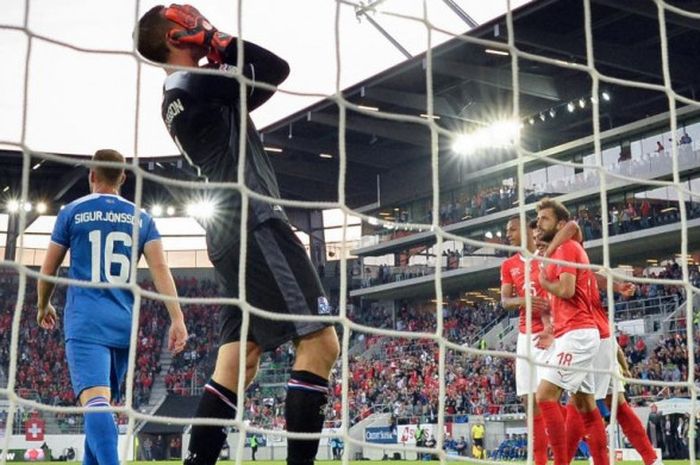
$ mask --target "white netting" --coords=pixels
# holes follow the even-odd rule
[[[492,350],[482,350],[453,343],[443,336],[444,324],[442,312],[436,311],[436,332],[411,332],[373,328],[353,322],[347,315],[347,257],[341,253],[339,316],[322,318],[343,326],[341,346],[342,426],[337,435],[347,443],[388,450],[434,452],[444,461],[448,458],[444,451],[446,357],[447,351],[514,358],[514,353]],[[430,340],[438,346],[438,411],[436,449],[370,444],[352,438],[349,433],[349,352],[351,331],[401,338]],[[672,189],[677,191],[681,230],[681,280],[667,279],[633,278],[611,269],[608,228],[602,227],[603,262],[590,268],[605,272],[608,277],[607,295],[612,295],[612,278],[627,279],[642,284],[651,283],[683,286],[686,294],[685,315],[687,323],[693,321],[692,298],[696,290],[689,278],[686,197],[692,198],[693,192],[681,183],[678,158],[676,102],[697,106],[698,102],[676,92],[671,85],[665,17],[669,12],[690,19],[699,20],[700,15],[657,0],[664,85],[622,79],[603,74],[595,67],[590,0],[584,0],[586,64],[568,62],[518,50],[510,5],[507,14],[507,43],[459,35],[454,39],[510,53],[513,96],[513,117],[520,121],[520,59],[586,73],[592,81],[591,96],[600,95],[600,82],[655,91],[667,95],[671,133],[672,181],[640,179],[607,169],[602,160],[599,101],[592,98],[593,134],[595,165],[563,161],[546,152],[529,152],[516,140],[518,186],[517,197],[522,220],[527,212],[524,185],[525,163],[537,159],[552,164],[597,171],[600,189],[601,216],[608,219],[607,178]],[[144,179],[184,188],[198,189],[227,188],[238,190],[242,196],[242,225],[247,224],[248,202],[252,198],[283,205],[311,209],[337,208],[373,224],[395,227],[395,223],[356,212],[346,206],[346,120],[348,111],[386,120],[424,125],[430,130],[431,140],[432,223],[402,223],[400,227],[413,231],[428,231],[436,236],[435,250],[441,251],[446,239],[481,247],[488,243],[463,237],[446,230],[440,223],[439,137],[455,138],[456,134],[440,125],[434,117],[433,70],[431,35],[436,32],[453,35],[431,23],[426,11],[423,17],[413,17],[382,10],[379,2],[374,2],[375,14],[424,24],[428,38],[425,62],[427,106],[425,112],[429,118],[371,111],[345,99],[340,88],[340,51],[338,20],[342,8],[356,8],[356,3],[337,0],[336,5],[336,93],[327,97],[337,104],[339,112],[338,137],[339,168],[337,202],[306,202],[266,198],[239,183],[197,183],[163,178],[138,166],[138,153],[141,59],[137,59],[137,111],[135,115],[134,159],[124,167],[136,178],[135,204],[141,206]],[[157,417],[143,414],[135,409],[133,392],[140,303],[143,298],[164,300],[168,297],[142,289],[137,282],[137,259],[132,255],[130,283],[118,286],[133,291],[135,300],[125,406],[109,410],[128,414],[127,438],[132,437],[137,421],[145,420],[186,425],[212,423],[233,426],[240,431],[236,452],[236,462],[242,461],[246,431],[305,438],[311,435],[270,432],[244,423],[244,396],[239,396],[237,415],[234,421],[197,420]],[[3,260],[0,264],[19,273],[17,304],[13,313],[7,386],[0,390],[10,401],[3,450],[3,461],[10,446],[13,422],[19,405],[55,412],[83,413],[84,409],[44,405],[21,397],[16,393],[21,320],[27,280],[40,277],[37,272],[14,261]],[[35,41],[45,41],[86,53],[122,54],[137,57],[136,53],[84,49],[33,33],[28,24],[29,0],[26,5],[24,24],[20,27],[0,24],[0,28],[24,32],[29,39],[24,76],[22,131],[20,139],[0,141],[23,151],[23,163],[20,205],[29,199],[31,161],[33,157],[63,163],[75,163],[61,156],[35,152],[26,142],[27,105],[32,45]],[[253,307],[246,301],[244,269],[241,265],[238,299],[214,298],[180,298],[180,303],[235,304],[243,310],[242,339],[247,338],[251,313],[272,319],[296,321],[316,319],[312,317],[278,315]],[[695,412],[696,397],[693,325],[687,324],[688,379],[680,382],[647,381],[626,379],[629,383],[685,388],[690,392],[691,412]],[[18,256],[22,256],[27,214],[21,207],[18,213],[19,231]],[[65,278],[41,277],[60,284],[93,287],[113,287],[109,284],[77,282]],[[240,82],[242,113],[246,113],[245,88],[253,82],[234,71],[230,76]],[[435,301],[443,302],[442,268],[435,266]],[[521,252],[527,258],[526,267],[532,266],[532,256],[527,250],[498,244],[487,244],[498,249]],[[244,39],[243,2],[238,1],[238,35]],[[533,399],[530,395],[528,407],[528,431],[531,438]],[[530,297],[526,293],[528,333],[532,329]],[[244,179],[244,156],[240,156],[238,167],[238,179]],[[240,137],[239,154],[245,154],[245,137]],[[241,231],[241,244],[245,244],[248,232],[244,227]],[[614,318],[614,305],[608,305],[611,326]],[[243,62],[242,42],[239,42],[239,65]],[[240,250],[241,264],[245,263],[246,248]],[[532,459],[532,441],[528,442],[528,460]],[[240,365],[245,366],[245,350],[240,354]],[[238,391],[243,392],[244,379],[240,377]],[[343,227],[343,241],[347,232],[347,215]],[[521,221],[521,233],[525,235],[526,221]],[[695,458],[694,447],[689,447],[691,461]],[[247,134],[243,118],[240,135]],[[691,427],[689,443],[693,444],[694,431]],[[281,89],[277,92],[305,95]],[[136,20],[141,11],[137,1]],[[620,376],[615,370],[611,375],[619,380]],[[255,86],[266,87],[264,83],[255,82]],[[345,454],[342,462],[347,463],[349,456]],[[132,239],[139,237],[135,228]],[[611,421],[615,423],[614,408]]]

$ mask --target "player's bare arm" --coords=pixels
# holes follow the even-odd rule
[[[552,321],[551,309],[548,304],[546,308],[541,311],[541,318],[544,328],[544,330],[536,335],[534,340],[537,348],[542,349],[547,349],[553,344],[554,340],[553,322]]]
[[[632,378],[632,376],[624,353],[621,348],[617,345],[617,354],[616,352],[617,361],[620,367],[622,373],[624,377],[628,378]]]
[[[613,281],[613,291],[618,293],[622,295],[623,297],[628,298],[633,296],[636,290],[636,285],[633,283],[625,281]],[[605,274],[601,274],[600,272],[595,272],[594,276],[600,289],[607,289],[607,278]]]
[[[514,295],[513,285],[509,283],[501,285],[501,304],[506,310],[513,311],[518,310],[526,305],[526,298]],[[531,296],[531,304],[534,311],[542,311],[549,307],[546,299],[538,296]]]
[[[558,280],[552,281],[547,280],[544,273],[540,273],[540,284],[544,290],[554,295],[563,299],[569,299],[573,297],[575,293],[576,279],[576,275],[565,272],[560,274]]]
[[[57,316],[55,309],[50,302],[52,296],[55,288],[55,283],[45,280],[39,279],[37,283],[37,294],[38,298],[37,307],[37,322],[42,328],[51,330],[55,328]],[[59,268],[65,257],[67,249],[60,245],[50,241],[45,258],[40,271],[43,275],[50,276],[55,276],[58,272]]]
[[[177,292],[173,278],[169,268],[166,262],[161,240],[152,240],[145,244],[144,249],[144,254],[157,291],[161,294],[170,297],[177,298]],[[168,347],[172,354],[176,354],[180,352],[184,349],[188,336],[187,330],[185,326],[183,314],[179,304],[176,300],[164,300],[171,322],[169,333]]]

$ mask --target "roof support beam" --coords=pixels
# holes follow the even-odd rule
[[[661,74],[660,55],[649,55],[646,60],[639,60],[639,53],[630,53],[630,48],[602,41],[596,39],[594,42],[595,48],[594,54],[596,63],[620,70],[636,73],[652,78],[652,82],[660,82],[662,78]],[[578,40],[573,40],[563,35],[549,33],[543,30],[535,30],[522,27],[516,30],[516,44],[523,44],[552,52],[564,56],[568,55],[585,61],[586,57],[585,46]],[[694,82],[697,77],[693,67],[673,67],[673,78],[685,82]],[[687,64],[696,61],[686,57]],[[676,52],[676,57],[683,61]]]
[[[383,102],[416,110],[421,114],[427,113],[427,96],[423,93],[414,93],[383,88],[365,87],[362,91],[362,95],[372,101]],[[456,112],[445,97],[436,95],[433,102],[435,114],[452,117],[456,116]]]
[[[440,66],[433,66],[434,71],[446,75],[480,83],[481,84],[511,91],[513,91],[512,72],[501,69],[446,60],[436,59]],[[551,77],[524,72],[520,72],[519,76],[520,92],[529,95],[557,102],[562,100],[557,89],[553,78]]]
[[[336,137],[331,140],[319,140],[311,139],[295,136],[291,138],[284,135],[272,133],[264,134],[264,139],[265,145],[270,145],[281,148],[287,148],[296,151],[309,153],[317,155],[321,153],[338,153],[339,149]],[[385,155],[385,151],[369,145],[346,144],[347,160],[348,164],[354,164],[371,167],[377,169],[386,169],[390,167],[390,163],[381,155]],[[401,152],[398,151],[389,151],[396,152],[397,157]]]
[[[346,128],[353,131],[377,136],[422,147],[427,147],[430,141],[430,134],[427,126],[423,127],[423,131],[418,130],[420,125],[411,123],[401,122],[378,118],[372,118],[365,116],[348,114],[346,121]],[[339,123],[337,115],[318,112],[309,112],[307,120],[312,122],[337,128]]]
[[[658,12],[657,8],[653,2],[627,2],[616,0],[594,0],[593,2],[635,15],[638,15],[656,20],[658,20]],[[665,18],[666,22],[672,24],[695,30],[700,30],[700,22],[693,18],[682,16],[666,11]],[[688,9],[697,13],[697,7],[694,9]]]

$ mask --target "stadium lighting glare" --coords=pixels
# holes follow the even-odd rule
[[[38,202],[36,206],[36,212],[40,214],[43,214],[47,212],[48,208],[47,204],[44,202]]]
[[[575,104],[573,102],[569,102],[567,105],[567,110],[571,113],[573,113],[575,110]]]
[[[427,119],[439,120],[441,116],[435,115],[430,116],[432,115],[422,113],[420,116]]]
[[[540,113],[539,116],[540,120],[544,122],[546,119],[546,115],[544,113]]]
[[[153,217],[159,217],[163,215],[163,207],[160,205],[156,205],[158,204],[151,206],[151,213]]]
[[[31,212],[32,208],[32,206],[31,202],[26,202],[23,207],[25,212]]]
[[[191,203],[187,205],[185,209],[187,216],[193,217],[197,217],[197,213],[198,204],[196,203]]]
[[[585,108],[586,103],[585,99],[581,98],[578,102],[580,108]]]
[[[44,161],[40,162],[39,162],[34,165],[33,164],[32,170],[36,170],[40,168],[42,166],[43,162]]]
[[[530,125],[534,125],[535,121],[534,118],[530,117],[528,120],[528,122]]]
[[[202,201],[204,202],[200,202],[200,207],[201,209],[200,213],[200,217],[204,219],[208,219],[212,217],[213,216],[215,211],[214,204],[210,201]]]
[[[332,159],[333,157],[333,155],[326,153],[320,153],[319,156],[321,158],[328,159]]]
[[[461,134],[456,137],[452,146],[453,151],[460,154],[467,154],[479,149],[490,148],[505,148],[511,146],[520,133],[520,122],[512,120],[496,121],[487,126],[466,134]]]
[[[496,234],[497,237],[500,238],[502,237],[502,233],[501,231],[497,231]]]
[[[609,93],[605,91],[603,91],[601,95],[602,99],[605,101],[610,101],[611,98]]]
[[[168,206],[166,210],[167,215],[169,216],[173,216],[175,213],[175,208],[172,206]]]
[[[270,152],[279,153],[283,152],[283,149],[275,147],[264,146],[264,150]]]
[[[368,111],[372,111],[376,112],[380,111],[378,107],[362,105],[358,105],[358,108],[361,109]]]
[[[215,212],[215,208],[214,203],[208,200],[201,200],[196,202],[193,202],[187,205],[186,210],[187,215],[191,217],[204,220],[209,219],[213,217]]]
[[[11,200],[7,202],[6,207],[7,211],[10,213],[15,213],[19,211],[19,207],[20,205],[18,201],[16,200]]]
[[[492,239],[493,237],[493,233],[491,231],[487,231],[485,234],[485,237],[488,239]]]
[[[550,111],[548,112],[550,117],[553,118],[556,116],[556,110],[552,108],[552,109],[548,110]]]
[[[488,48],[484,50],[485,53],[490,54],[504,56],[509,56],[509,52],[502,50],[494,49],[490,49]]]

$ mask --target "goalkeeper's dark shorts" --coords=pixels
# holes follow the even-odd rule
[[[254,307],[281,315],[331,315],[331,310],[318,275],[304,247],[287,222],[275,219],[264,222],[248,232],[245,282],[246,288],[246,301]],[[322,318],[312,321],[273,320],[268,317],[250,313],[249,327],[246,340],[254,342],[264,351],[273,350],[286,342],[314,333],[333,324]],[[239,247],[234,247],[214,263],[217,279],[222,286],[226,297],[238,297],[239,263]],[[242,312],[238,306],[224,305],[220,314],[220,344],[241,341]]]

